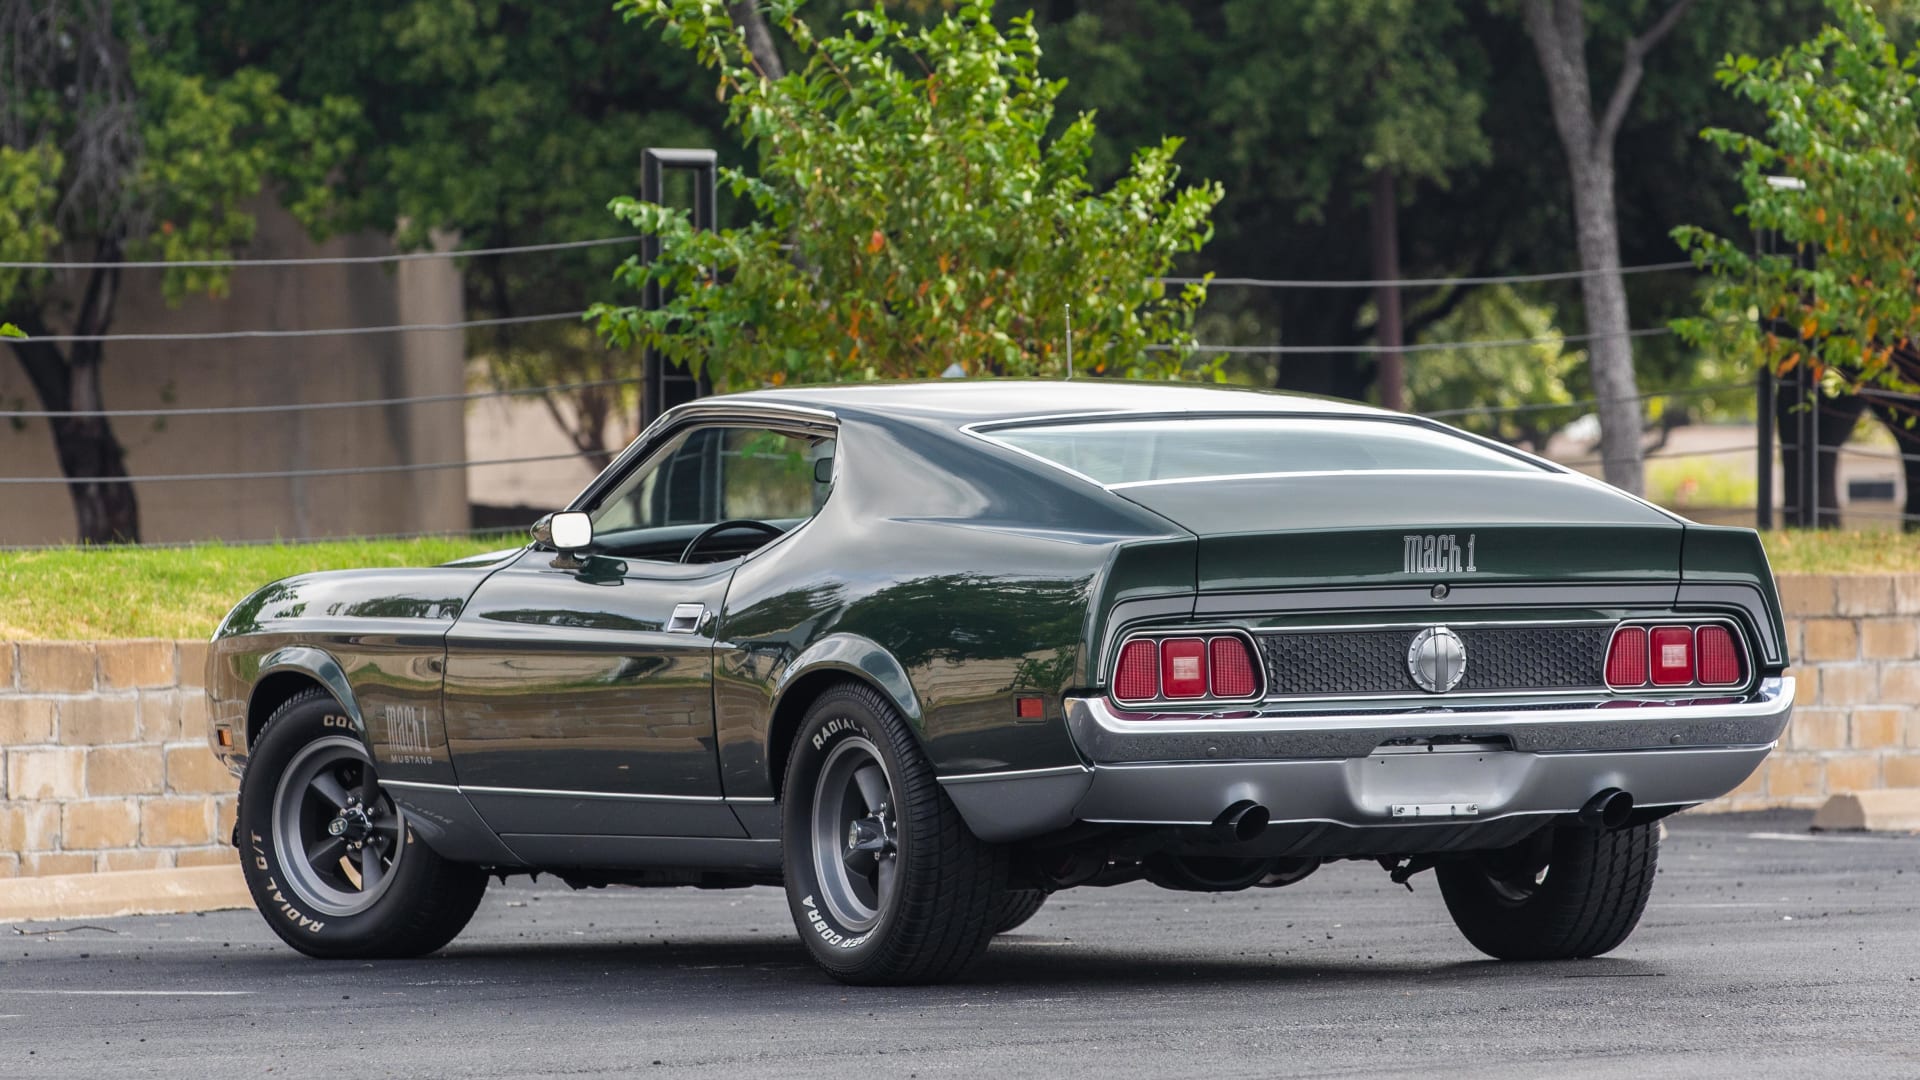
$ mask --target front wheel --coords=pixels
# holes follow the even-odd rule
[[[1005,851],[974,838],[941,788],[905,722],[882,696],[864,685],[848,683],[829,690],[812,704],[798,731],[783,783],[784,874],[791,912],[808,953],[829,975],[843,982],[862,985],[934,983],[954,978],[985,949],[994,932],[994,918],[1006,877]]]
[[[487,885],[480,869],[448,862],[414,838],[400,809],[379,786],[365,747],[338,704],[317,688],[298,695],[277,709],[261,732],[240,787],[238,830],[244,875],[259,911],[280,938],[307,955],[325,958],[415,957],[446,945],[469,922]]]
[[[1610,831],[1573,826],[1546,829],[1516,846],[1461,861],[1441,864],[1436,870],[1443,898],[1457,926],[1475,947],[1494,958],[1510,960],[1552,960],[1595,957],[1615,949],[1632,933],[1644,910],[1656,871],[1659,839],[1657,823]]]

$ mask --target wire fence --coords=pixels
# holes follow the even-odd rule
[[[0,408],[0,419],[17,423],[34,420],[213,418],[318,413],[556,395],[637,385],[644,380],[634,377],[419,395],[253,405],[64,410]],[[456,260],[639,245],[637,236],[485,248],[403,252],[366,256],[106,262],[6,261],[0,269],[41,271],[223,269],[237,272],[265,268],[387,265],[432,260]],[[591,459],[601,455],[577,452],[357,466],[153,474],[134,476],[0,476],[0,486],[11,488],[52,485],[274,481],[464,470]],[[310,328],[43,335],[33,340],[62,344],[128,342],[171,343],[292,339],[464,331],[583,319],[584,310],[439,322]],[[1613,333],[1554,334],[1515,338],[1422,342],[1393,346],[1374,344],[1200,344],[1194,350],[1203,354],[1244,356],[1424,354],[1473,349],[1497,349],[1576,344],[1612,338],[1652,338],[1672,334],[1670,327],[1654,326]],[[1419,289],[1573,281],[1603,273],[1644,274],[1696,269],[1691,262],[1676,261],[1597,270],[1382,280],[1271,279],[1247,277],[1163,278],[1169,286],[1205,282],[1216,287],[1291,290],[1402,288]],[[1583,414],[1599,404],[1595,398],[1568,401],[1436,409],[1421,415],[1448,420],[1493,420],[1555,412]],[[1649,461],[1761,454],[1758,443],[1701,450],[1655,450],[1644,456]],[[1636,400],[1683,399],[1751,389],[1748,383],[1641,393]],[[330,539],[402,539],[435,536],[499,535],[499,529],[482,529],[326,537]],[[1903,463],[1920,460],[1920,454],[1822,446],[1822,452]],[[1920,520],[1894,511],[1847,507],[1847,516]],[[1583,457],[1562,462],[1576,469],[1604,468],[1605,457]],[[302,542],[320,537],[260,538],[229,542],[248,543]],[[1888,400],[1920,400],[1920,395],[1880,391]]]

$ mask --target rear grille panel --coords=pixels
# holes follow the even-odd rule
[[[1425,627],[1416,625],[1395,629],[1287,631],[1255,634],[1267,672],[1269,697],[1388,695],[1432,696],[1414,684],[1406,660],[1415,635]],[[1612,625],[1582,626],[1454,627],[1466,649],[1467,669],[1452,694],[1504,692],[1604,690],[1604,660]]]

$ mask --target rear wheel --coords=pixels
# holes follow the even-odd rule
[[[1495,958],[1513,960],[1553,960],[1599,956],[1619,946],[1632,933],[1645,908],[1656,870],[1659,843],[1656,823],[1611,831],[1577,827],[1548,828],[1516,846],[1466,860],[1441,864],[1436,870],[1443,897],[1457,926],[1475,947]]]
[[[1035,915],[1046,902],[1048,895],[1045,891],[1034,889],[1011,889],[1002,894],[997,904],[992,921],[995,934],[1007,933],[1023,925]]]
[[[414,838],[398,805],[380,788],[365,747],[349,719],[329,695],[315,688],[296,696],[274,711],[255,746],[239,790],[238,829],[243,870],[257,907],[281,939],[307,955],[328,958],[410,957],[431,953],[448,943],[468,923],[484,892],[487,878],[478,868],[448,862]]]
[[[809,954],[829,974],[842,982],[864,985],[930,983],[954,978],[984,950],[994,931],[993,916],[1006,879],[1005,851],[974,838],[941,788],[908,727],[882,695],[863,685],[848,683],[829,690],[814,703],[799,727],[783,786],[784,876],[792,914]]]

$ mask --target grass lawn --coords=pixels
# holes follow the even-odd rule
[[[188,547],[110,548],[69,548],[0,552],[0,640],[75,640],[141,638],[208,638],[228,609],[258,586],[297,573],[343,568],[428,566],[522,542],[516,537],[323,542],[294,545],[204,545]]]
[[[331,542],[278,546],[264,545],[78,549],[0,552],[0,641],[147,638],[206,638],[232,605],[261,584],[294,574],[329,569],[383,566],[426,566],[521,543],[516,534],[488,538]],[[1920,572],[1920,535],[1886,531],[1784,531],[1767,534],[1766,543],[1776,572]]]

